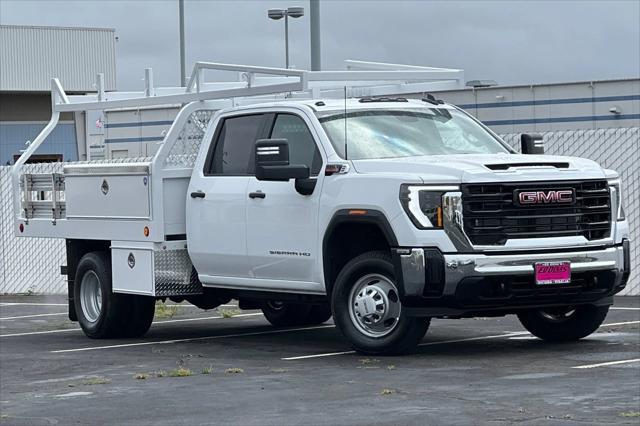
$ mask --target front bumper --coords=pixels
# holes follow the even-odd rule
[[[612,296],[624,288],[630,274],[630,256],[629,241],[625,239],[622,244],[600,248],[530,252],[445,254],[434,248],[398,248],[392,252],[398,280],[400,295],[403,304],[411,314],[429,316],[449,316],[497,312],[507,312],[536,307],[592,303],[609,304]],[[538,286],[534,281],[534,263],[547,261],[571,261],[572,281],[568,284]]]

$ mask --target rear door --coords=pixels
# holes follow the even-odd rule
[[[229,282],[215,277],[248,278],[250,267],[247,259],[246,228],[247,189],[255,142],[264,133],[266,116],[262,114],[248,114],[228,117],[221,119],[215,132],[203,167],[194,171],[189,186],[187,200],[187,229],[190,257],[203,282],[224,284]]]
[[[296,189],[294,180],[284,182],[270,181],[259,181],[252,175],[249,179],[247,217],[247,237],[248,251],[253,276],[263,280],[273,280],[273,289],[315,291],[320,288],[320,279],[316,265],[319,260],[318,245],[318,225],[319,203],[323,175],[319,177],[323,164],[323,158],[310,124],[304,116],[292,113],[277,113],[273,117],[267,137],[288,139],[291,164],[304,164],[309,167],[312,179],[316,179],[316,186],[311,195],[301,195]],[[261,192],[261,197],[250,197]]]

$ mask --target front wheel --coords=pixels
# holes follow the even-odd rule
[[[411,317],[403,310],[395,280],[394,268],[389,254],[385,252],[368,252],[349,261],[338,275],[331,295],[334,321],[343,334],[357,351],[369,354],[404,353],[413,351],[429,327],[429,319]]]
[[[581,305],[583,306],[551,308],[540,310],[530,310],[517,314],[522,325],[532,334],[537,337],[548,341],[557,342],[562,342],[575,341],[583,338],[591,334],[597,330],[604,321],[609,310],[609,306]]]

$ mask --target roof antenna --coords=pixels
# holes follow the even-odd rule
[[[344,124],[344,146],[345,160],[348,160],[348,154],[347,133],[347,87],[345,84],[344,89],[344,116],[343,120]]]

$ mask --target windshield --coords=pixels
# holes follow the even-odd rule
[[[507,148],[476,122],[465,114],[457,110],[440,108],[414,108],[416,109],[370,110],[349,111],[346,115],[346,128],[344,112],[317,113],[319,119],[337,153],[343,158],[354,159],[372,159],[430,155],[457,154],[494,154],[511,152]],[[347,152],[345,157],[345,132],[347,140]]]

